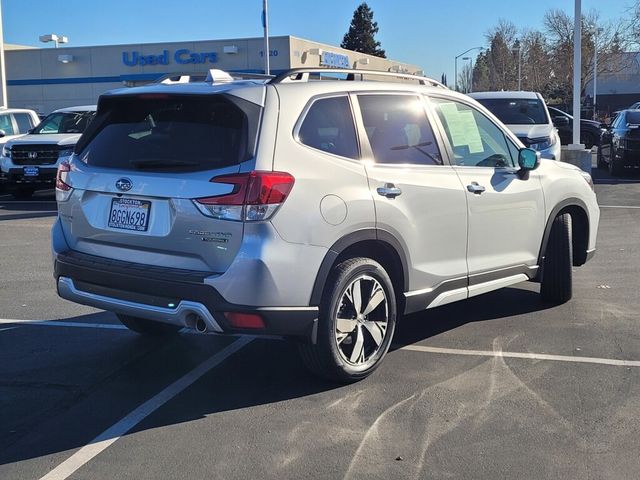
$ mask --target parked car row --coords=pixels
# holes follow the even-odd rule
[[[54,187],[57,168],[61,161],[72,153],[76,143],[95,115],[96,105],[64,108],[54,111],[41,121],[36,113],[30,110],[7,109],[0,111],[0,144],[2,148],[0,159],[0,186],[18,198],[29,198],[36,190]]]

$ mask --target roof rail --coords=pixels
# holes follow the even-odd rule
[[[227,83],[234,80],[268,80],[275,77],[272,75],[268,75],[255,73],[235,72],[227,72],[217,69],[213,75],[210,70],[206,72],[183,72],[169,73],[162,76],[151,83],[172,84],[201,82],[214,83],[225,83],[220,81],[223,77]],[[225,75],[230,76],[231,80],[225,77]]]
[[[319,75],[328,73],[345,74],[347,75],[346,81],[364,80],[364,75],[371,76],[376,76],[418,81],[422,85],[429,85],[442,88],[447,88],[444,84],[428,77],[396,72],[372,70],[333,68],[314,67],[316,68],[295,68],[280,74],[268,82],[274,84],[296,82],[308,82],[311,74],[317,74]]]

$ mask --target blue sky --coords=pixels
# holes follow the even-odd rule
[[[210,39],[261,36],[260,16],[263,0],[65,0],[60,2],[48,0],[2,0],[2,8],[5,42],[39,46],[38,36],[47,33],[63,34],[69,37],[71,46]],[[545,10],[558,7],[572,13],[575,0],[539,0],[526,2],[522,0],[368,0],[381,29],[377,37],[390,58],[420,65],[429,76],[439,78],[442,72],[447,72],[449,81],[453,80],[453,58],[468,48],[485,44],[485,33],[502,18],[510,20],[521,28],[540,28]],[[353,12],[362,0],[269,0],[271,35],[293,35],[338,46],[348,28]],[[603,17],[612,19],[621,17],[632,0],[582,0],[583,10],[598,9]]]

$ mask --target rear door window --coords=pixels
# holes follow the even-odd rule
[[[245,100],[229,95],[220,94],[203,96],[193,95],[148,95],[105,98],[101,103],[98,115],[76,147],[81,160],[89,165],[111,168],[153,171],[201,171],[236,165],[254,156],[261,107]]]
[[[403,95],[374,95],[358,95],[358,100],[362,114],[364,125],[376,163],[384,164],[442,165],[442,158],[430,124],[428,120],[422,100],[419,96]]]
[[[354,159],[358,159],[358,147],[350,104],[347,95],[335,97],[322,98],[315,101],[312,105],[304,118],[298,133],[298,140],[303,144],[328,153]]]
[[[27,133],[34,126],[32,118],[29,114],[25,113],[14,113],[13,115],[18,127],[18,133]]]

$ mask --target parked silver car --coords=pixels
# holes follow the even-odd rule
[[[304,363],[314,372],[339,381],[361,380],[377,368],[390,346],[397,320],[402,314],[420,311],[528,280],[540,281],[544,300],[566,302],[572,295],[572,267],[584,264],[595,251],[599,212],[589,175],[568,164],[541,160],[537,152],[524,148],[515,135],[478,103],[427,78],[385,72],[299,69],[266,81],[243,81],[215,71],[205,83],[161,84],[110,92],[100,97],[97,115],[76,146],[74,154],[59,166],[56,187],[59,215],[52,232],[55,279],[60,297],[115,312],[124,325],[143,333],[171,332],[185,327],[204,332],[282,335],[297,342]],[[334,76],[333,81],[312,81],[326,73]]]

